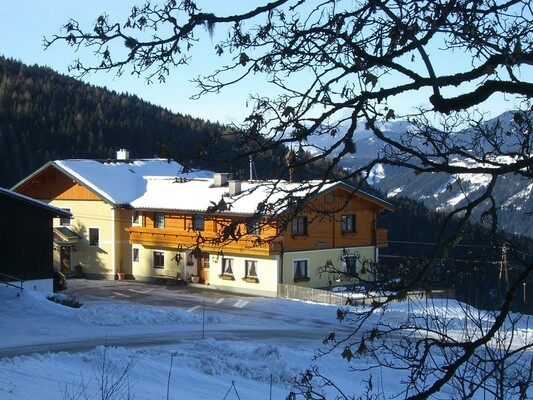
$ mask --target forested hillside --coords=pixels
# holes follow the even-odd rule
[[[36,66],[27,66],[19,62],[0,57],[0,186],[9,187],[50,160],[70,158],[88,158],[103,159],[114,157],[115,151],[120,148],[129,149],[131,158],[164,157],[173,157],[186,166],[190,166],[190,159],[195,158],[194,167],[239,173],[247,170],[247,158],[235,160],[229,165],[222,162],[223,154],[233,153],[237,155],[245,151],[230,130],[220,125],[185,115],[177,114],[146,102],[135,96],[118,93],[83,83],[75,79],[58,74],[50,69]],[[258,157],[255,161],[258,171],[269,172],[276,169],[276,163],[283,155],[277,157]]]

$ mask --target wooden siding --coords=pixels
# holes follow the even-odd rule
[[[375,222],[377,214],[382,208],[377,204],[344,189],[339,188],[331,192],[312,200],[300,215],[308,217],[307,235],[292,236],[290,220],[288,222],[287,229],[282,233],[284,250],[289,251],[314,250],[318,249],[369,246],[376,245],[376,237]],[[355,214],[355,232],[343,232],[341,228],[341,216]],[[386,237],[380,236],[381,242],[386,241]]]
[[[0,239],[2,254],[0,258],[0,272],[23,280],[46,279],[51,279],[53,270],[53,234],[52,223],[54,215],[39,207],[33,207],[15,199],[0,196]]]
[[[52,166],[51,165],[39,174],[26,182],[16,189],[16,192],[36,199],[52,199],[67,200],[71,199],[86,200],[101,200],[96,194],[73,180]]]

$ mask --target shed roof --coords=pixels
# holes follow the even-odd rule
[[[12,191],[4,188],[0,188],[0,197],[11,198],[33,207],[37,207],[40,208],[56,217],[62,217],[69,218],[73,215],[68,211],[55,207],[43,202],[29,197]]]

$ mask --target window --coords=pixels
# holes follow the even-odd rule
[[[222,275],[228,275],[232,276],[233,274],[233,264],[234,260],[230,258],[223,258],[222,261]]]
[[[307,235],[307,217],[301,216],[299,217],[295,217],[292,221],[292,235],[296,236],[301,235]]]
[[[133,211],[132,219],[132,223],[137,225],[140,224],[140,212],[136,210]]]
[[[210,267],[210,257],[209,253],[202,253],[202,259],[203,265],[202,265],[204,269],[209,269]]]
[[[205,219],[204,215],[202,215],[196,214],[198,215],[193,215],[193,230],[199,231],[203,231],[204,229],[205,223]]]
[[[132,251],[132,261],[135,262],[139,262],[139,248],[133,248]]]
[[[343,258],[344,268],[345,266],[345,271],[348,275],[352,275],[355,276],[358,272],[358,258],[354,255],[349,255],[351,256],[346,256]]]
[[[344,232],[355,232],[355,214],[345,214],[341,216],[341,231]]]
[[[89,245],[94,246],[98,246],[99,244],[99,228],[89,228]]]
[[[165,214],[160,212],[156,212],[155,214],[154,212],[154,227],[157,228],[161,228],[161,229],[165,228]]]
[[[61,226],[70,226],[71,224],[71,218],[67,217],[60,217],[60,221],[59,222]],[[63,211],[67,211],[67,212],[71,213],[71,209],[69,208],[62,208]]]
[[[247,234],[260,235],[260,222],[258,221],[248,221],[246,224],[246,232]]]
[[[309,275],[308,260],[296,260],[293,262],[294,274],[294,281],[305,280],[309,280]]]
[[[153,254],[153,268],[157,268],[160,269],[164,268],[164,252],[160,251],[154,251]]]
[[[245,263],[245,277],[250,278],[257,278],[257,268],[256,270],[257,265],[257,261],[253,260],[246,260]]]

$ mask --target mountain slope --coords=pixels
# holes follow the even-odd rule
[[[444,173],[430,173],[416,174],[409,169],[386,165],[376,165],[368,177],[368,183],[386,194],[391,198],[401,195],[424,203],[429,208],[446,211],[463,206],[487,187],[490,180],[490,175],[470,174],[461,174],[454,177]],[[501,206],[498,212],[500,227],[508,232],[533,237],[533,226],[525,216],[533,211],[533,182],[522,177],[508,174],[498,179],[493,195],[496,203]],[[374,136],[361,125],[354,135],[355,146],[358,152],[344,157],[340,166],[349,170],[358,168],[375,159],[383,150],[385,144]],[[384,124],[381,128],[386,136],[397,141],[410,125],[402,121]],[[486,123],[487,127],[499,124],[504,131],[509,131],[514,114],[509,111]],[[501,144],[503,150],[511,150],[517,146],[517,135],[504,136],[505,142]],[[324,136],[314,140],[312,146],[330,147],[337,138]],[[450,160],[450,164],[465,164],[465,160],[455,158]],[[488,144],[482,141],[479,147],[488,148]],[[414,140],[413,144],[422,146],[422,142]],[[475,218],[480,218],[481,210],[477,211]],[[470,135],[470,131],[464,131],[460,135]],[[505,163],[505,159],[499,158],[501,162]]]

